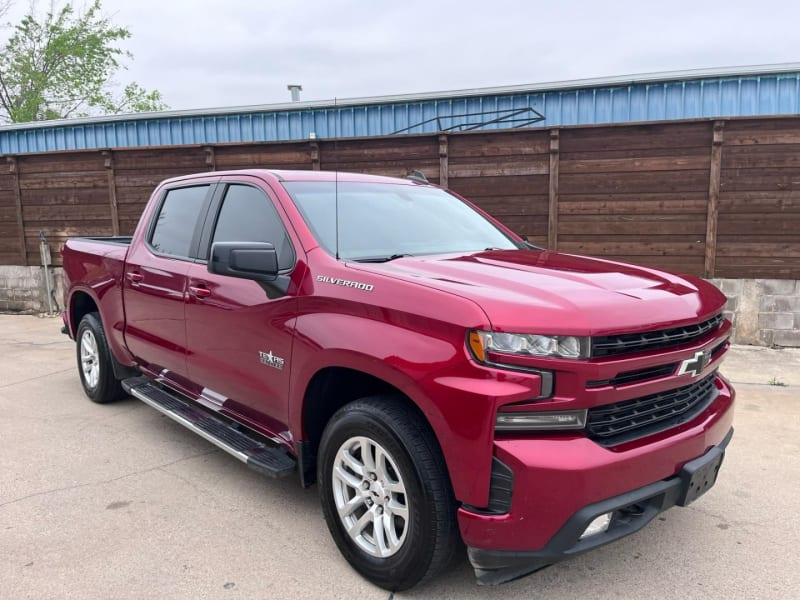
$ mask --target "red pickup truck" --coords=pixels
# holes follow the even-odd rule
[[[318,482],[323,511],[331,534],[346,560],[367,579],[390,590],[406,589],[445,569],[463,542],[480,584],[508,581],[637,531],[667,508],[689,504],[714,484],[732,431],[734,391],[717,370],[729,346],[730,323],[722,317],[724,295],[701,279],[616,262],[555,253],[532,246],[458,195],[423,181],[341,173],[252,170],[200,174],[167,180],[155,190],[132,237],[70,239],[64,247],[65,331],[76,341],[78,373],[88,398],[101,404],[130,393],[257,470],[275,478],[296,473],[304,487]]]

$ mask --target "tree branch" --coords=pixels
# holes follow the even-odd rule
[[[114,83],[114,75],[125,68],[124,60],[133,57],[119,46],[131,33],[124,27],[117,26],[103,14],[100,0],[89,0],[84,10],[76,11],[71,0],[51,1],[48,9],[37,10],[35,3],[13,30],[11,37],[0,49],[0,114],[15,122],[68,117],[85,112],[89,114],[106,114],[110,112],[160,110],[166,107],[158,91],[148,91],[134,83],[122,87]],[[0,0],[1,12],[13,0]]]
[[[0,0],[0,18],[4,17],[10,8],[11,4],[12,4],[12,0]]]

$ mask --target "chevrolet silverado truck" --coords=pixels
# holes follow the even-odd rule
[[[633,533],[669,507],[688,505],[713,486],[732,434],[734,391],[718,370],[728,348],[731,324],[721,315],[725,296],[704,280],[643,267],[543,250],[531,245],[459,195],[420,180],[312,171],[249,170],[198,174],[166,180],[154,192],[132,237],[74,238],[63,247],[65,294],[64,330],[76,343],[78,373],[86,396],[99,404],[132,395],[269,477],[297,476],[304,487],[317,483],[327,527],[344,557],[363,577],[389,590],[405,590],[443,571],[465,545],[479,584],[502,583]]]

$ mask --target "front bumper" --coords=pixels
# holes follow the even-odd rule
[[[514,551],[492,550],[469,547],[468,554],[479,584],[489,585],[503,583],[526,575],[554,563],[604,545],[635,532],[644,527],[658,514],[676,505],[686,506],[714,485],[727,446],[733,435],[732,427],[721,443],[702,456],[686,464],[677,476],[655,482],[635,490],[586,506],[574,513],[552,538],[543,549],[535,551]],[[608,530],[581,540],[580,535],[595,518],[606,513],[614,513]]]
[[[513,492],[510,508],[506,514],[492,514],[462,505],[458,512],[461,532],[480,583],[499,583],[523,576],[545,566],[633,533],[645,525],[658,513],[675,505],[685,505],[693,499],[687,477],[699,462],[711,460],[717,453],[721,456],[732,435],[734,392],[722,377],[715,378],[718,395],[714,402],[689,422],[638,441],[611,448],[602,446],[580,434],[569,433],[494,440],[494,456],[513,471]],[[580,540],[580,536],[593,518],[609,512],[614,512],[609,531]],[[715,469],[711,478],[706,472],[701,492],[712,486],[717,477]]]

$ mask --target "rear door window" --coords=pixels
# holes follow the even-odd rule
[[[158,253],[179,258],[190,258],[192,251],[192,247],[199,219],[204,210],[210,185],[188,187],[171,189],[167,193],[161,204],[158,215],[153,226],[149,242],[151,249]]]

